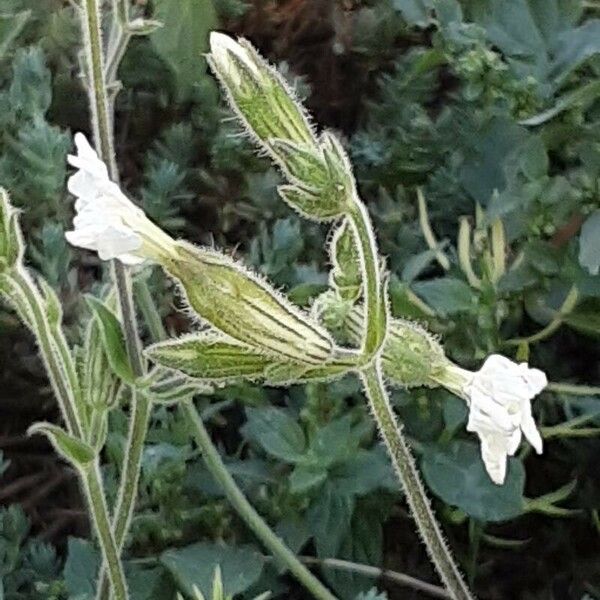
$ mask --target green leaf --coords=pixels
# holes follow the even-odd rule
[[[30,18],[32,11],[26,10],[21,12],[13,14],[0,15],[0,59],[1,61],[12,44],[19,35]]]
[[[400,491],[399,484],[395,475],[389,458],[384,448],[379,445],[370,450],[361,449],[350,459],[345,463],[332,471],[332,483],[341,494],[363,496],[378,489],[384,489],[396,493]]]
[[[585,306],[578,307],[577,310],[567,315],[563,318],[564,322],[571,327],[581,332],[594,337],[600,336],[600,315],[598,303],[594,303],[596,304],[586,309]]]
[[[591,81],[574,90],[567,93],[559,97],[555,102],[553,106],[543,111],[520,122],[521,125],[532,126],[540,125],[550,120],[554,117],[573,107],[578,107],[585,108],[594,102],[600,95],[600,81]]]
[[[40,433],[46,435],[58,453],[75,466],[81,468],[87,467],[96,457],[96,451],[89,445],[71,435],[58,426],[50,423],[42,422],[32,425],[28,430],[28,435],[32,435]]]
[[[424,478],[432,491],[446,503],[459,508],[475,519],[491,522],[502,521],[517,517],[524,512],[524,501],[523,496],[525,473],[521,460],[513,457],[509,459],[506,482],[501,486],[494,484],[485,470],[478,444],[464,441],[454,441],[445,447],[431,446],[426,447],[421,463]]]
[[[526,140],[519,150],[519,162],[522,172],[530,181],[534,181],[543,177],[547,174],[549,166],[548,154],[543,141],[539,136],[532,136]]]
[[[353,497],[339,492],[335,487],[332,482],[328,482],[323,488],[309,509],[307,516],[309,526],[316,543],[318,555],[322,557],[331,557],[336,556],[343,539],[350,529],[352,515],[354,511],[354,501]]]
[[[595,41],[593,37],[593,27],[587,28],[583,27],[575,28],[580,12],[579,3],[559,0],[546,0],[542,2],[530,0],[499,0],[491,3],[486,0],[475,0],[471,3],[470,12],[473,20],[485,28],[489,41],[503,52],[517,75],[523,78],[532,76],[542,83],[553,86],[564,79],[572,69],[593,52]]]
[[[412,287],[417,294],[431,307],[438,313],[443,316],[472,310],[475,305],[475,296],[468,284],[461,280],[450,277],[445,277],[414,283]]]
[[[92,296],[86,296],[86,300],[89,306],[93,311],[99,325],[105,352],[111,367],[117,376],[127,383],[131,384],[134,383],[136,378],[129,360],[124,334],[120,323],[117,317],[103,302]]]
[[[394,9],[400,12],[407,24],[416,26],[425,27],[433,20],[433,8],[435,4],[435,0],[393,0],[392,5]]]
[[[67,591],[71,600],[92,600],[95,596],[95,592],[98,570],[101,562],[99,553],[91,542],[87,540],[69,537],[68,542],[68,555],[65,564],[63,574]]]
[[[242,433],[246,439],[250,440],[262,447],[269,454],[283,461],[295,463],[303,460],[306,447],[306,440],[303,430],[293,418],[284,410],[272,407],[265,408],[246,408],[247,423],[242,427]]]
[[[579,261],[582,267],[588,270],[591,275],[598,275],[600,268],[600,210],[595,210],[587,219],[582,226],[580,238]]]
[[[320,485],[327,479],[327,470],[322,468],[309,466],[297,465],[291,474],[289,479],[290,483],[290,491],[295,494],[301,494],[305,493],[311,489]]]
[[[164,25],[149,36],[153,45],[160,57],[169,65],[174,75],[178,101],[182,102],[190,99],[194,87],[207,77],[206,72],[206,62],[203,55],[208,49],[208,35],[210,31],[218,26],[216,14],[212,0],[155,0],[154,17]]]
[[[171,573],[181,590],[193,597],[195,585],[205,597],[211,598],[215,569],[220,568],[225,596],[231,596],[243,593],[258,580],[262,572],[264,564],[264,558],[253,546],[245,545],[235,547],[202,542],[176,550],[169,550],[161,555],[160,562]]]
[[[325,468],[344,461],[353,454],[356,453],[359,440],[355,439],[351,440],[351,427],[352,415],[347,415],[341,418],[336,419],[319,428],[310,441],[308,456],[314,464]]]

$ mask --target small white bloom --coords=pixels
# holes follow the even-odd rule
[[[530,369],[526,363],[517,364],[502,355],[491,355],[486,360],[481,370],[473,374],[465,390],[470,408],[467,431],[476,432],[480,439],[482,457],[487,471],[494,482],[500,485],[505,481],[507,457],[514,455],[520,443],[523,433],[539,455],[542,453],[543,442],[531,413],[531,399],[541,392],[547,384],[546,374],[537,369]]]
[[[235,55],[251,72],[260,77],[260,73],[256,62],[248,49],[243,46],[227,35],[217,32],[211,32],[210,37],[210,45],[211,55],[218,72],[222,73],[231,79],[234,84],[239,85],[241,82],[241,77],[239,72],[234,63],[231,61],[230,54]]]
[[[110,180],[107,166],[98,156],[82,133],[76,133],[75,140],[77,155],[68,155],[68,163],[79,170],[68,179],[68,189],[77,199],[75,205],[76,215],[73,221],[74,229],[65,234],[67,240],[74,246],[96,251],[102,260],[118,259],[125,264],[132,265],[140,264],[153,255],[150,249],[171,243],[171,238],[148,220],[144,212],[133,204],[123,193],[117,184]]]

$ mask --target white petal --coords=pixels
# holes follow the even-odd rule
[[[471,390],[471,406],[469,416],[469,424],[476,429],[468,429],[475,430],[480,427],[492,430],[501,431],[510,434],[514,431],[515,427],[513,420],[504,407],[494,400],[492,396],[486,394],[484,390],[474,385]]]
[[[525,367],[526,371],[523,377],[528,386],[531,399],[538,394],[547,386],[548,382],[546,375],[544,372],[538,369],[528,369],[526,362],[519,366]]]
[[[250,70],[255,74],[259,76],[259,71],[255,61],[249,51],[229,36],[218,32],[213,31],[210,35],[210,47],[212,56],[219,69],[227,73],[234,81],[237,85],[241,81],[239,73],[229,55],[230,53],[234,55]]]
[[[507,453],[505,443],[506,440],[500,436],[492,436],[494,435],[484,436],[480,435],[481,445],[481,454],[486,470],[493,482],[499,485],[503,484],[506,476]]]
[[[524,416],[521,426],[521,429],[526,438],[534,448],[538,454],[543,454],[543,441],[541,435],[530,412],[529,415]]]
[[[514,456],[521,442],[522,436],[521,428],[517,428],[509,439],[507,448],[509,456]]]

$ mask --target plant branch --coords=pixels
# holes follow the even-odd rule
[[[115,600],[127,600],[128,596],[126,582],[118,550],[111,528],[99,466],[95,460],[92,465],[83,470],[81,477],[102,552],[107,568],[110,582]]]
[[[361,261],[361,267],[363,274],[363,287],[365,318],[366,323],[362,348],[362,352],[366,361],[370,361],[382,346],[384,337],[380,332],[385,329],[385,324],[381,321],[386,319],[386,315],[377,247],[370,223],[370,219],[365,204],[356,196],[351,206],[348,216],[355,232]]]
[[[600,386],[595,386],[581,385],[559,382],[551,382],[546,386],[546,391],[574,395],[600,395]]]
[[[194,438],[202,452],[203,458],[211,474],[222,487],[229,501],[242,519],[278,561],[285,565],[296,578],[319,600],[336,600],[335,596],[305,567],[291,550],[279,539],[246,498],[225,466],[207,431],[201,418],[192,402],[184,402],[182,409],[186,412],[187,419],[193,429]]]
[[[113,181],[118,181],[118,171],[115,159],[113,133],[113,123],[106,85],[99,4],[97,0],[84,0],[82,15],[83,20],[82,24],[86,53],[89,84],[88,86],[95,142],[100,156],[109,166],[110,174]],[[152,405],[147,399],[132,390],[131,416],[128,438],[116,505],[113,514],[115,541],[118,556],[125,540],[136,500],[144,441]],[[141,353],[129,273],[123,264],[118,261],[113,261],[112,269],[117,292],[128,354],[134,372],[138,377],[144,374],[145,366]],[[106,575],[102,569],[98,589],[98,597],[105,598],[108,594]],[[105,554],[105,562],[109,569],[112,568]],[[119,3],[120,8],[124,7],[125,3]]]
[[[299,556],[300,560],[306,564],[313,565],[351,572],[369,577],[376,578],[386,579],[397,584],[405,586],[425,593],[433,597],[447,599],[451,598],[450,594],[443,588],[423,581],[403,573],[373,566],[334,558],[326,558],[322,559],[308,556]]]
[[[460,573],[452,557],[428,500],[413,457],[401,428],[397,423],[384,386],[379,360],[374,365],[363,370],[360,374],[372,410],[390,455],[395,470],[400,480],[414,519],[430,556],[450,595],[455,600],[471,600],[472,596]]]
[[[67,429],[71,434],[83,439],[83,431],[77,402],[76,391],[72,388],[73,382],[69,372],[70,367],[64,363],[65,358],[64,351],[68,353],[71,360],[70,352],[66,349],[59,350],[56,346],[57,341],[66,343],[63,337],[59,340],[54,339],[54,333],[47,317],[45,304],[34,282],[26,269],[17,268],[8,279],[13,290],[12,299],[20,315],[35,335],[55,396],[59,404]]]

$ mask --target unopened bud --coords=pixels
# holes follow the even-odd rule
[[[257,138],[265,144],[271,139],[281,138],[303,144],[314,144],[314,138],[307,117],[291,91],[279,73],[260,56],[249,42],[243,39],[236,41],[226,35],[213,31],[210,36],[210,46],[211,52],[208,58],[209,64],[225,88],[234,107]]]

